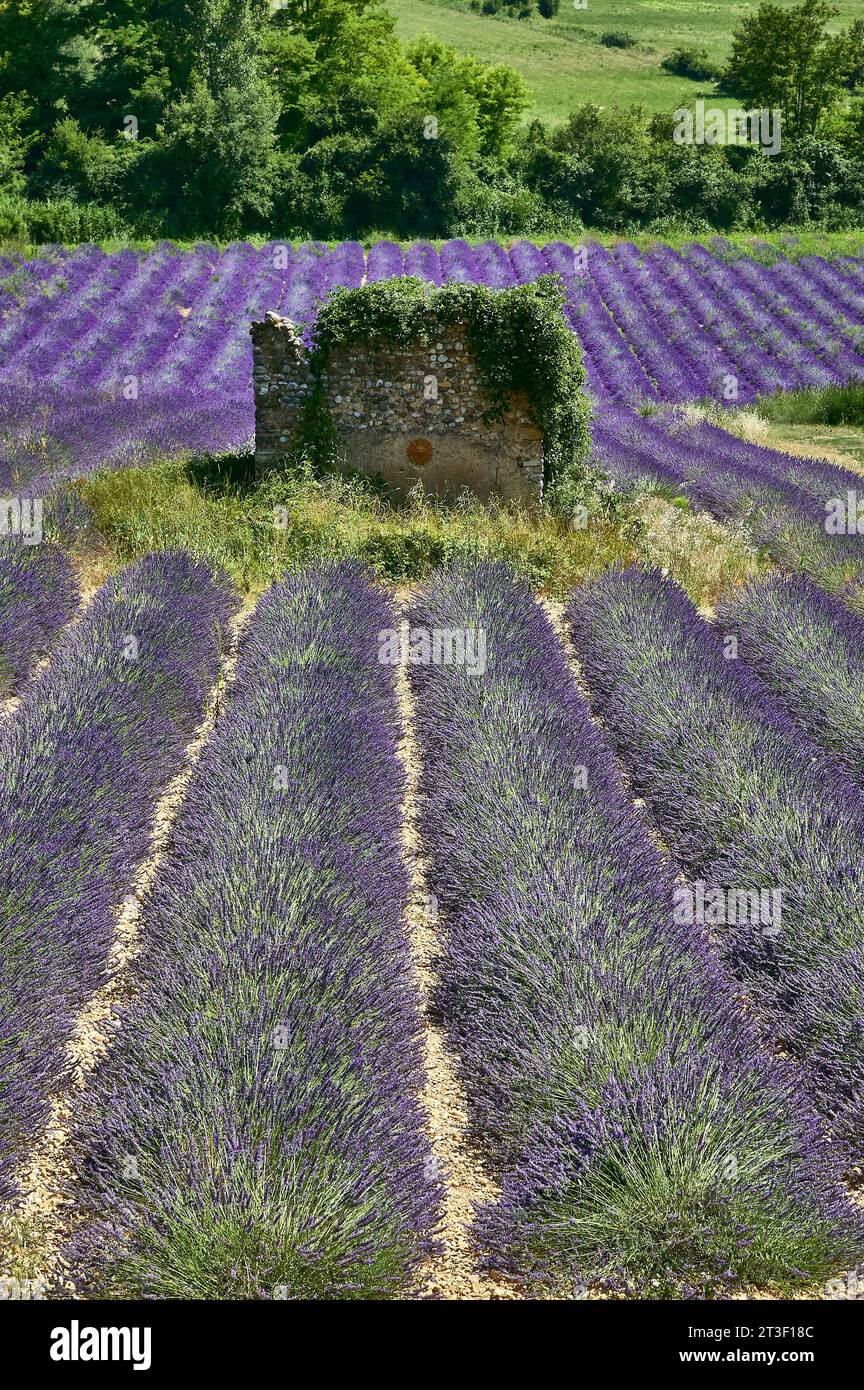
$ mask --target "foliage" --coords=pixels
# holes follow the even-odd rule
[[[663,59],[661,66],[670,73],[696,81],[714,81],[720,76],[720,68],[704,47],[677,47]]]
[[[582,103],[559,129],[520,126],[532,95],[514,66],[461,53],[449,43],[422,32],[405,45],[381,0],[292,0],[275,8],[260,0],[148,0],[133,9],[127,0],[0,0],[0,236],[26,241],[126,235],[323,237],[366,236],[381,228],[399,237],[576,232],[587,223],[601,230],[730,229],[812,222],[838,229],[857,224],[864,188],[860,109],[854,96],[864,73],[864,21],[854,21],[843,36],[824,33],[825,0],[808,0],[791,12],[769,5],[743,21],[727,80],[748,100],[784,106],[784,147],[778,160],[755,159],[753,149],[679,146],[670,139],[671,116],[652,124],[642,108],[618,109],[622,101]],[[694,82],[715,76],[717,52],[682,44],[655,70]],[[604,44],[631,45],[644,36],[600,27],[605,10],[586,31]],[[537,14],[533,0],[522,0],[509,14]],[[537,32],[541,20],[497,27]],[[556,0],[541,0],[543,15],[556,12]]]
[[[240,87],[231,86],[216,94],[200,80],[194,80],[187,94],[167,110],[159,131],[160,139],[145,148],[139,170],[157,192],[162,226],[174,235],[190,235],[204,226],[225,237],[238,236],[245,228],[266,228],[272,205],[271,157],[275,147],[276,112],[265,84],[257,82]]]
[[[604,47],[623,49],[634,47],[638,41],[629,31],[616,30],[603,32],[600,36],[600,42]]]
[[[575,216],[582,224],[615,231],[640,227],[666,230],[671,208],[677,225],[697,230],[818,224],[837,229],[859,226],[864,186],[864,156],[858,137],[861,116],[854,105],[833,135],[802,135],[796,140],[783,140],[779,155],[768,159],[754,145],[679,144],[673,139],[674,115],[647,116],[641,107],[607,111],[587,102],[574,111],[564,125],[551,130],[536,121],[529,126],[515,161],[521,178],[547,205],[559,209],[562,221]]]
[[[499,418],[517,393],[527,397],[530,415],[543,435],[547,479],[572,471],[586,457],[588,448],[588,406],[579,346],[563,316],[564,288],[548,275],[528,284],[498,292],[483,286],[451,283],[434,289],[421,280],[409,277],[374,282],[357,289],[337,289],[322,307],[313,327],[310,362],[317,385],[333,350],[341,344],[360,344],[377,351],[383,346],[418,347],[434,343],[439,325],[466,324],[467,339],[491,402],[490,418]],[[321,392],[314,392],[308,413],[312,416],[321,412]]]
[[[469,0],[470,8],[484,15],[504,15],[525,21],[536,14],[545,19],[553,18],[559,13],[561,0]]]
[[[638,554],[638,525],[605,519],[600,506],[590,505],[588,524],[579,528],[548,512],[535,516],[498,504],[483,505],[469,495],[449,505],[415,495],[402,504],[387,501],[368,479],[329,474],[315,476],[303,466],[274,474],[255,485],[250,457],[232,457],[221,460],[161,463],[119,471],[106,469],[72,486],[94,518],[79,560],[87,568],[115,568],[160,547],[184,547],[229,573],[242,589],[258,591],[300,564],[328,557],[359,557],[383,577],[400,582],[422,579],[438,564],[487,557],[504,559],[536,588],[563,597],[575,583],[611,563],[626,563]]]
[[[796,392],[780,392],[763,398],[756,404],[760,414],[775,423],[816,424],[830,426],[846,425],[864,426],[864,383],[853,382],[846,385],[833,385]]]
[[[864,39],[860,24],[840,36],[828,34],[827,23],[840,12],[826,0],[806,0],[789,10],[773,3],[762,3],[756,13],[743,16],[734,34],[730,59],[724,73],[724,86],[749,106],[781,109],[783,133],[792,137],[814,133],[824,115],[834,106],[844,89],[857,80],[855,73],[860,69]]]

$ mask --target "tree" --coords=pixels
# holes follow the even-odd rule
[[[238,237],[247,227],[265,228],[273,199],[273,167],[278,109],[266,84],[254,79],[242,87],[224,87],[217,96],[202,79],[193,77],[189,93],[169,108],[158,130],[159,138],[144,150],[135,177],[150,195],[146,203],[157,206],[170,234],[181,237],[193,236],[205,230],[223,238]]]
[[[815,132],[822,117],[835,105],[850,75],[856,43],[847,35],[829,35],[826,25],[840,12],[826,0],[804,0],[790,10],[771,3],[762,4],[755,15],[744,16],[733,36],[732,53],[723,78],[725,87],[750,107],[779,108],[783,133],[793,137]]]
[[[92,40],[86,0],[0,0],[0,97],[16,94],[26,101],[28,131],[45,134],[60,117],[70,112],[76,97],[92,80],[98,60],[97,48]]]
[[[649,223],[668,207],[668,182],[664,165],[648,137],[643,108],[635,106],[626,111],[614,110],[606,111],[591,103],[585,103],[572,113],[566,124],[553,132],[550,141],[552,148],[567,155],[569,195],[585,224],[611,228]],[[563,170],[559,165],[558,174],[560,180]]]
[[[301,152],[330,134],[363,135],[376,129],[379,121],[415,104],[422,97],[419,80],[395,34],[395,18],[374,0],[317,0],[306,5],[294,0],[279,10],[264,35],[264,68],[281,105],[279,135],[284,148]]]
[[[24,163],[27,150],[34,137],[25,135],[24,131],[30,112],[19,97],[9,95],[0,98],[0,193],[21,194],[24,189]]]
[[[853,91],[864,87],[864,19],[856,19],[851,25],[847,34],[848,56],[848,74],[846,78],[846,85]]]
[[[481,141],[481,155],[502,160],[510,148],[521,117],[529,104],[528,90],[521,76],[513,69],[505,65],[481,65],[483,70],[477,73],[473,87],[478,109],[478,124]]]
[[[55,125],[45,142],[43,157],[36,172],[31,178],[31,191],[51,197],[70,197],[76,200],[109,202],[117,195],[119,181],[123,167],[130,162],[133,155],[132,143],[118,137],[115,143],[110,143],[100,134],[87,134],[74,118],[66,117]]]
[[[492,66],[472,56],[461,56],[457,50],[427,34],[421,34],[407,50],[409,60],[421,78],[430,110],[439,117],[441,127],[468,157],[476,153],[485,158],[500,160],[510,148],[522,114],[528,105],[529,97],[524,81],[516,71],[504,65]]]

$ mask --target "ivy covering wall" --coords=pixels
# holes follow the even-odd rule
[[[521,287],[496,290],[480,285],[450,284],[438,288],[416,278],[402,277],[370,283],[356,289],[336,289],[323,306],[312,330],[310,365],[314,379],[301,430],[306,451],[323,461],[333,441],[332,422],[328,419],[322,383],[332,352],[345,346],[362,346],[373,352],[388,348],[423,349],[433,346],[443,326],[464,325],[467,345],[474,357],[490,404],[487,416],[490,421],[502,418],[514,395],[524,395],[532,421],[543,434],[546,483],[562,479],[586,460],[590,447],[588,402],[580,346],[564,317],[564,289],[557,276],[548,275]]]

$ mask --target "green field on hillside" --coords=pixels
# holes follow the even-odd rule
[[[586,9],[575,9],[571,0],[562,0],[559,16],[549,22],[538,17],[527,20],[481,15],[471,11],[466,0],[386,0],[387,7],[397,16],[399,36],[408,41],[424,31],[486,61],[509,64],[523,74],[535,102],[528,115],[558,122],[583,101],[626,107],[639,101],[651,112],[674,109],[681,102],[703,96],[715,105],[728,106],[735,103],[713,97],[711,83],[694,82],[665,73],[659,63],[675,46],[705,46],[713,57],[721,61],[729,51],[732,32],[742,14],[758,6],[711,0],[587,0]],[[626,49],[605,48],[598,40],[603,33],[614,30],[625,30],[638,39],[637,47]],[[864,13],[863,0],[837,0],[841,15],[830,27],[839,30]],[[778,0],[785,7],[792,7],[796,0]]]

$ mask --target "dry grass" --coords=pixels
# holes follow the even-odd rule
[[[687,591],[705,617],[711,615],[719,600],[729,589],[750,581],[771,570],[771,562],[752,547],[743,531],[721,523],[708,515],[684,510],[662,497],[648,494],[637,503],[646,529],[641,544],[643,562],[656,566],[676,580]]]

